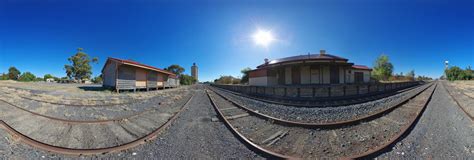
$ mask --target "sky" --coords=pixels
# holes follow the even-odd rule
[[[99,75],[107,57],[129,59],[160,68],[175,64],[183,65],[186,74],[190,74],[192,64],[196,63],[199,68],[199,81],[211,81],[222,75],[240,76],[240,70],[246,67],[254,68],[263,63],[265,58],[274,59],[311,53],[318,53],[323,48],[327,53],[347,58],[351,62],[372,67],[376,58],[382,54],[388,55],[394,66],[394,73],[405,73],[413,69],[416,75],[422,75],[438,78],[443,74],[444,61],[448,60],[450,64],[464,68],[474,64],[474,1],[399,0],[356,0],[266,1],[230,1],[224,0],[198,1],[117,1],[107,0],[85,1],[60,1],[0,0],[0,73],[7,72],[10,66],[14,66],[23,72],[28,71],[38,76],[42,76],[49,73],[59,77],[65,76],[64,64],[69,64],[67,58],[73,55],[79,47],[92,57],[98,57],[100,62],[92,65],[94,77]],[[255,44],[251,36],[259,29],[270,31],[276,40],[265,47]]]

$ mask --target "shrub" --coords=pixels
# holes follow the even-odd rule
[[[20,81],[27,82],[34,81],[36,80],[36,76],[33,74],[29,72],[26,72],[24,73],[20,76],[18,80]]]

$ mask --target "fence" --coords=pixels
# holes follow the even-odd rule
[[[227,85],[211,84],[213,86],[249,95],[274,98],[289,99],[313,100],[318,99],[342,99],[354,97],[368,96],[373,95],[380,94],[388,92],[396,91],[417,85],[423,83],[418,81],[416,82],[408,82],[386,83],[353,84],[339,84],[317,85],[302,85],[280,86],[258,86],[236,85]]]

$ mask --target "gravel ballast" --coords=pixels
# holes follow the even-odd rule
[[[269,103],[235,95],[212,86],[213,90],[244,106],[257,111],[263,114],[266,114],[274,117],[292,121],[314,123],[322,123],[349,120],[359,117],[391,107],[411,97],[431,85],[432,84],[426,84],[411,90],[388,97],[377,100],[364,103],[344,106],[320,108],[295,107]]]
[[[472,159],[474,156],[474,128],[473,123],[457,105],[448,94],[445,89],[443,83],[438,83],[438,87],[426,109],[419,121],[411,132],[403,139],[394,146],[388,151],[378,156],[377,159],[437,159]]]
[[[222,122],[211,122],[211,118],[217,116],[209,100],[204,91],[204,87],[200,87],[199,90],[195,91],[195,95],[189,103],[187,107],[171,125],[169,128],[162,133],[155,139],[143,145],[127,150],[119,152],[100,155],[88,156],[68,156],[49,153],[35,149],[21,143],[11,140],[11,136],[2,129],[0,129],[0,133],[2,140],[0,140],[0,159],[4,158],[9,159],[38,159],[42,158],[61,159],[262,159],[262,157],[250,150],[237,139],[226,127]]]

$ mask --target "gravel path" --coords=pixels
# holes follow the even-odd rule
[[[428,105],[420,120],[415,127],[404,139],[399,142],[389,151],[378,156],[378,159],[458,159],[473,159],[474,155],[474,124],[451,98],[444,88],[443,83],[438,83],[438,87],[435,92],[430,103]]]
[[[0,159],[4,158],[11,159],[38,159],[42,157],[56,159],[114,159],[262,159],[262,157],[250,150],[237,139],[233,135],[222,122],[211,122],[211,118],[217,116],[211,105],[209,100],[201,86],[201,89],[195,92],[196,94],[192,101],[188,105],[186,110],[177,118],[175,122],[155,140],[146,144],[124,151],[117,153],[111,153],[102,155],[79,157],[71,157],[43,152],[22,144],[12,144],[11,138],[8,134],[4,135],[4,130],[0,129]]]

